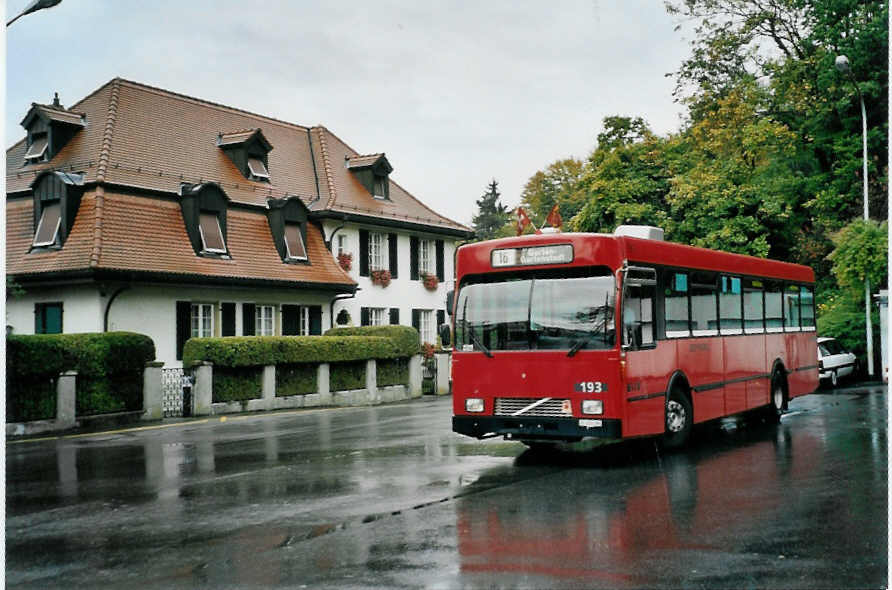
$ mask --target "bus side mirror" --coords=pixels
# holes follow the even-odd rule
[[[442,347],[451,347],[451,332],[449,324],[441,324],[439,327],[439,334]]]
[[[446,308],[447,314],[451,317],[453,312],[454,294],[454,290],[449,290],[446,294]]]

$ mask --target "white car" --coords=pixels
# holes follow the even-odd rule
[[[839,342],[833,338],[817,338],[819,369],[819,379],[829,379],[834,388],[837,385],[840,378],[852,375],[858,371],[858,361],[856,355],[843,349]]]

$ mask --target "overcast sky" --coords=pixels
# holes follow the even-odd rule
[[[614,114],[643,116],[659,134],[678,129],[680,108],[672,99],[673,80],[663,75],[677,68],[688,47],[659,0],[516,1],[422,2],[392,0],[335,2],[202,0],[65,0],[58,6],[23,17],[7,29],[6,147],[25,136],[19,124],[32,102],[50,103],[55,91],[68,107],[116,76],[303,125],[323,124],[360,153],[385,152],[394,169],[392,178],[439,213],[468,224],[490,179],[498,180],[503,203],[514,207],[528,178],[553,161],[570,156],[584,158],[592,151],[603,117]],[[29,0],[6,0],[7,15],[17,15]]]

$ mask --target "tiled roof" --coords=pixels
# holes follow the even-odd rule
[[[32,103],[32,109],[52,120],[75,125],[83,126],[85,123],[84,119],[86,115],[82,112],[76,112],[67,110],[60,107],[56,107],[51,105],[45,105],[36,103]]]
[[[346,161],[348,168],[356,168],[370,166],[376,162],[385,155],[382,153],[378,154],[364,155],[348,156]]]
[[[214,277],[302,284],[325,284],[349,290],[355,283],[338,265],[326,248],[320,230],[310,222],[307,228],[307,252],[311,264],[286,264],[278,257],[265,212],[230,208],[227,214],[227,243],[231,256],[229,260],[196,256],[190,245],[179,204],[168,200],[106,192],[102,201],[101,251],[92,267],[97,270],[132,271],[173,275]],[[7,269],[10,274],[27,274],[48,273],[63,270],[85,270],[91,268],[97,196],[89,192],[83,198],[70,235],[61,251],[28,253],[33,236],[32,199],[16,199],[7,203]]]

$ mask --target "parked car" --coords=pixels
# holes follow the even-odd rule
[[[819,376],[821,380],[829,379],[833,386],[837,385],[840,378],[852,375],[858,372],[858,360],[855,354],[845,350],[835,338],[817,338],[818,350]]]

